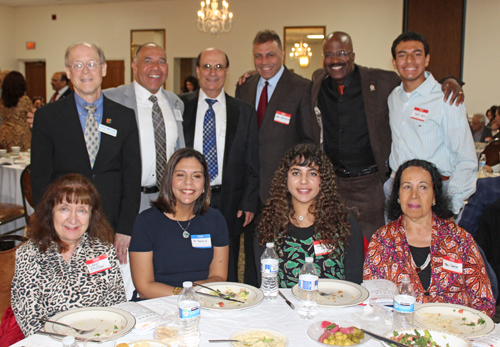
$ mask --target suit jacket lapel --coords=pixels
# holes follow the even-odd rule
[[[111,156],[110,150],[116,143],[115,138],[112,136],[101,132],[100,137],[101,137],[99,150],[94,164],[94,169],[98,168],[101,161],[105,158]],[[103,106],[102,124],[106,125],[117,130],[116,123],[118,121],[117,117],[113,117],[114,114],[112,105],[109,100],[104,95]]]
[[[261,129],[265,126],[266,123],[274,121],[275,111],[279,111],[277,108],[281,100],[287,96],[288,92],[288,86],[290,75],[289,70],[285,67],[284,71],[275,88],[271,98],[267,106],[266,111],[262,120]]]
[[[77,156],[85,157],[87,160],[89,170],[90,168],[90,161],[87,150],[84,134],[81,123],[79,117],[78,110],[76,104],[75,98],[73,94],[72,94],[62,100],[62,102],[68,102],[69,106],[67,109],[69,114],[64,118],[67,123],[67,128],[69,133],[71,137],[75,142],[75,147],[77,152]]]
[[[226,100],[226,122],[225,143],[223,163],[223,182],[229,174],[226,170],[228,161],[228,157],[231,150],[232,145],[234,141],[234,137],[236,133],[240,112],[239,108],[233,98],[227,95],[227,93],[225,94]]]

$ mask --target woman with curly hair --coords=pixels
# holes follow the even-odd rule
[[[320,278],[343,279],[357,283],[362,283],[362,270],[364,254],[363,236],[358,222],[353,214],[348,211],[339,198],[332,164],[323,152],[313,144],[298,144],[286,153],[273,179],[269,198],[265,207],[258,227],[260,246],[256,259],[260,259],[262,248],[268,242],[275,242],[279,258],[279,266],[278,279],[280,287],[292,287],[298,283],[299,272],[307,257],[313,257],[316,268],[320,274]]]
[[[26,120],[27,114],[33,107],[32,103],[29,97],[25,95],[26,91],[26,82],[22,74],[16,71],[12,71],[6,75],[1,86],[2,90],[0,102],[0,115],[1,119],[0,130],[0,148],[6,149],[10,152],[12,146],[20,146],[22,151],[26,151],[30,148],[31,142],[31,131],[29,125]]]
[[[433,164],[423,160],[414,159],[406,162],[400,166],[396,174],[392,191],[387,207],[389,220],[393,221],[381,228],[372,236],[364,266],[364,279],[388,279],[399,286],[403,275],[408,275],[415,288],[417,303],[442,302],[468,306],[492,316],[495,311],[495,301],[483,259],[475,242],[470,234],[449,219],[453,217],[450,207],[450,199],[442,192],[442,179],[440,173]]]

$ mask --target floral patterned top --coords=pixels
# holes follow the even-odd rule
[[[39,318],[50,317],[59,312],[82,307],[106,307],[126,301],[124,286],[115,250],[112,245],[107,245],[96,239],[90,239],[85,232],[68,263],[65,261],[54,243],[43,254],[31,240],[19,246],[16,253],[15,274],[12,282],[11,303],[16,320],[23,333],[28,336],[41,329],[44,325],[39,322]],[[85,261],[94,259],[106,255],[110,265],[108,269],[98,272],[90,273]]]
[[[403,275],[408,274],[415,287],[417,302],[423,303],[436,302],[443,302],[467,306],[483,312],[493,317],[495,311],[495,301],[482,257],[479,252],[476,244],[471,235],[454,223],[439,218],[433,214],[432,231],[432,238],[430,250],[431,260],[431,281],[428,290],[423,289],[412,258],[403,222],[403,216],[381,228],[371,238],[364,265],[363,279],[387,279],[399,285]],[[446,269],[443,265],[445,256],[462,263],[462,273],[452,272]]]

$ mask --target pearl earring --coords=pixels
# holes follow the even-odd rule
[[[398,198],[397,202],[400,203],[400,199]]]

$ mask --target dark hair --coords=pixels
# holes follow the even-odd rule
[[[330,252],[329,256],[333,258],[335,248],[340,250],[342,245],[345,246],[351,234],[348,212],[338,195],[333,166],[328,158],[319,148],[312,144],[298,144],[287,152],[282,160],[279,168],[274,175],[270,191],[270,196],[263,211],[258,228],[260,234],[259,238],[261,247],[268,242],[276,242],[278,250],[282,248],[284,243],[284,238],[287,234],[290,218],[295,218],[295,212],[293,208],[291,195],[288,189],[288,173],[291,167],[295,165],[306,167],[318,166],[320,180],[320,191],[309,208],[309,213],[314,216],[315,235],[319,235],[321,240],[327,240],[325,245]]]
[[[12,71],[5,76],[2,85],[2,94],[1,98],[5,107],[9,108],[17,106],[18,102],[21,97],[25,95],[26,91],[26,82],[23,76],[20,72],[16,71]]]
[[[201,51],[203,52],[200,52],[197,58],[196,62],[196,66],[199,67],[200,67],[200,62],[202,53],[206,51]],[[229,60],[227,54],[223,52],[225,56],[226,60],[226,66],[224,67],[228,68],[229,66]]]
[[[412,159],[402,164],[397,171],[394,180],[392,192],[386,207],[389,221],[393,221],[403,214],[400,203],[398,203],[402,174],[404,170],[410,167],[419,167],[429,172],[432,180],[432,186],[434,194],[435,203],[432,207],[432,212],[442,219],[448,219],[454,215],[450,208],[451,203],[449,197],[443,192],[441,175],[434,164],[424,160],[416,159]]]
[[[66,82],[67,85],[69,82],[69,80],[65,72],[57,72],[61,74],[61,80],[59,81],[64,82]]]
[[[35,213],[31,216],[27,231],[27,235],[39,248],[41,252],[45,252],[53,242],[57,243],[59,252],[63,253],[69,248],[59,237],[54,228],[53,209],[56,205],[63,202],[84,204],[90,206],[91,211],[88,230],[86,231],[91,239],[97,239],[103,242],[112,245],[114,237],[113,231],[104,214],[100,196],[96,189],[88,179],[80,174],[72,173],[60,177],[49,186],[43,196],[41,201],[36,207]]]
[[[177,165],[182,159],[189,158],[195,158],[203,166],[204,186],[204,190],[196,201],[193,211],[194,215],[203,214],[207,211],[210,204],[211,191],[210,188],[210,181],[207,164],[203,155],[199,152],[191,148],[185,148],[175,151],[168,161],[163,178],[161,183],[159,197],[150,204],[165,213],[175,214],[176,199],[172,189],[173,174]]]
[[[491,118],[490,120],[492,120],[496,117],[496,113],[498,109],[498,106],[494,106],[496,105],[493,106],[490,108]]]
[[[196,77],[192,76],[189,76],[184,80],[184,84],[182,88],[183,93],[187,93],[190,92],[187,87],[186,84],[187,82],[191,82],[192,86],[193,84],[194,90],[192,91],[196,91],[199,89],[199,85],[198,80]]]
[[[404,33],[403,33],[396,38],[393,43],[391,49],[393,59],[396,59],[396,49],[397,45],[401,42],[413,41],[417,41],[421,42],[424,46],[425,57],[429,54],[430,47],[425,37],[421,34],[417,32],[413,31],[409,31]]]
[[[262,30],[257,33],[253,41],[253,45],[257,44],[257,45],[265,43],[270,42],[276,41],[278,44],[280,49],[282,50],[282,43],[278,34],[275,32],[271,30]]]

